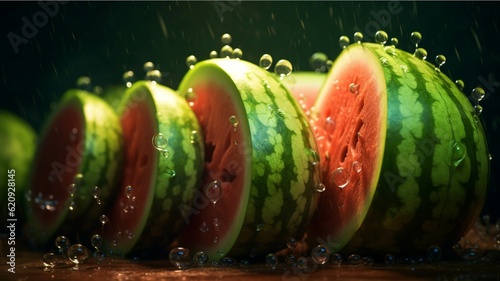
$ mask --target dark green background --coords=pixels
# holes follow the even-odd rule
[[[244,59],[254,62],[264,53],[270,53],[275,60],[286,58],[291,61],[295,70],[310,70],[308,59],[313,52],[322,51],[333,60],[339,53],[338,39],[342,34],[351,37],[356,30],[374,38],[365,28],[379,25],[392,37],[399,38],[399,47],[408,51],[414,51],[408,35],[413,31],[421,31],[423,38],[420,46],[426,48],[429,54],[428,60],[432,62],[437,54],[444,54],[448,59],[442,70],[454,80],[463,79],[467,96],[475,86],[483,86],[487,94],[482,104],[484,108],[482,118],[488,135],[490,151],[493,156],[491,188],[485,211],[495,219],[499,217],[498,203],[500,199],[498,178],[500,153],[500,138],[498,128],[500,124],[499,105],[500,83],[484,83],[500,81],[500,33],[498,29],[500,4],[495,2],[400,2],[401,12],[397,14],[387,14],[388,2],[342,2],[336,1],[314,2],[256,2],[250,1],[236,2],[220,1],[216,3],[207,1],[197,2],[70,2],[59,5],[59,11],[40,28],[27,44],[21,44],[17,55],[7,37],[10,32],[22,35],[23,16],[32,21],[34,15],[42,10],[37,2],[0,2],[0,92],[2,96],[1,106],[23,117],[38,130],[50,111],[50,105],[56,101],[66,89],[74,86],[78,76],[89,75],[95,85],[120,84],[123,71],[132,70],[143,77],[142,64],[146,61],[153,61],[166,76],[163,83],[175,89],[186,71],[185,58],[193,53],[200,60],[206,59],[211,49],[221,50],[220,36],[227,32],[233,36],[232,46],[242,48]],[[160,16],[165,24],[166,32],[161,29]],[[376,18],[384,13],[390,16],[381,20]]]

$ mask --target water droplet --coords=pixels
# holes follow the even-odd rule
[[[358,173],[360,173],[362,169],[362,163],[357,161],[354,161],[352,164],[353,170],[357,172]]]
[[[458,255],[460,255],[462,251],[462,246],[459,244],[457,243],[452,246],[452,250]]]
[[[77,78],[76,83],[77,88],[82,89],[80,90],[85,90],[90,91],[91,81],[90,77],[86,76],[79,76],[81,77]]]
[[[94,234],[91,238],[91,243],[92,245],[95,249],[99,249],[102,245],[103,241],[102,237],[98,234]]]
[[[94,199],[98,199],[101,193],[101,189],[97,186],[95,186],[92,191],[92,195]]]
[[[220,222],[218,218],[214,218],[213,221],[214,226],[218,227],[219,225],[220,227]]]
[[[394,255],[390,254],[386,254],[384,258],[384,261],[386,265],[392,265],[394,264],[396,259]]]
[[[350,265],[359,265],[361,263],[361,259],[362,259],[360,255],[356,254],[353,254],[349,255],[349,256],[347,260]]]
[[[420,59],[425,60],[427,57],[427,51],[425,49],[421,48],[417,48],[415,51],[414,56]]]
[[[422,39],[422,34],[421,36],[420,32],[412,32],[410,36],[410,38],[412,42],[413,43],[414,43],[416,48],[418,48],[418,45]]]
[[[212,50],[209,55],[209,58],[212,59],[217,58],[218,56],[218,54],[216,50]]]
[[[146,73],[145,80],[151,81],[153,82],[160,83],[162,79],[162,75],[160,71],[158,70],[151,70]]]
[[[464,89],[464,83],[463,81],[459,79],[460,80],[456,80],[455,83],[458,89],[461,91]]]
[[[202,222],[202,223],[199,229],[200,229],[201,232],[207,232],[209,229],[206,223],[207,222]]]
[[[326,186],[322,183],[320,181],[316,187],[316,191],[322,193],[320,192],[324,192],[326,190]]]
[[[484,97],[485,96],[485,92],[481,87],[477,87],[473,89],[471,93],[472,97],[476,102],[480,102]]]
[[[311,164],[315,166],[319,164],[320,163],[320,159],[319,155],[315,149],[310,148],[308,149],[307,150],[307,154],[308,160]]]
[[[269,69],[272,64],[273,60],[271,56],[269,54],[266,54],[262,55],[259,61],[259,66],[264,69]]]
[[[246,259],[243,259],[239,261],[239,266],[241,267],[245,267],[245,268],[249,266],[250,265],[250,261]]]
[[[483,109],[483,107],[479,105],[475,105],[474,108],[474,112],[476,116],[478,116],[482,113]],[[477,119],[476,122],[478,121]]]
[[[353,38],[353,40],[359,44],[361,44],[361,42],[363,39],[363,34],[360,32],[355,32]]]
[[[358,94],[358,91],[359,85],[355,83],[350,83],[349,87],[349,91],[353,94]]]
[[[133,195],[133,193],[134,191],[132,186],[129,185],[125,187],[125,193],[126,197],[130,199]]]
[[[220,199],[222,194],[222,190],[221,185],[219,181],[213,181],[211,182],[205,186],[205,194],[206,196],[209,200],[211,202],[214,204]]]
[[[212,241],[215,245],[216,244],[218,243],[218,238],[219,237],[215,236]]]
[[[53,253],[45,253],[42,258],[43,263],[45,267],[48,267],[53,268],[56,264],[58,260],[57,256]]]
[[[451,162],[454,167],[458,167],[460,163],[464,160],[467,155],[467,150],[464,144],[460,142],[451,141],[450,143],[451,149]]]
[[[324,129],[328,132],[333,132],[335,126],[335,122],[332,117],[331,118],[330,116],[326,118],[324,125]]]
[[[428,247],[427,252],[427,258],[429,262],[436,262],[440,260],[442,256],[442,252],[440,247],[435,245]]]
[[[384,31],[382,30],[380,30],[376,32],[375,37],[375,41],[380,44],[383,45],[387,42],[388,38],[388,34]]]
[[[375,262],[373,258],[369,256],[366,256],[361,259],[361,264],[365,266],[370,266],[374,264]]]
[[[263,223],[259,223],[258,225],[257,223],[256,230],[258,232],[262,231],[265,225]]]
[[[491,161],[493,158],[492,154],[490,152],[488,155],[488,159]],[[497,243],[500,244],[500,241]],[[498,224],[497,225],[498,227]]]
[[[327,60],[327,64],[326,62],[327,67],[327,71],[331,71],[329,70],[331,69],[333,65],[333,61],[331,60]]]
[[[71,212],[73,212],[76,208],[77,207],[75,202],[73,201],[72,200],[69,204],[69,207],[68,207]]]
[[[72,197],[76,192],[76,185],[77,184],[73,183],[69,185],[68,188],[68,192]]]
[[[145,62],[143,65],[144,72],[146,72],[146,73],[155,69],[155,67],[154,63],[153,63],[149,61],[150,62]]]
[[[193,260],[195,264],[195,265],[200,266],[204,266],[208,261],[208,255],[203,251],[199,251],[194,255]]]
[[[391,43],[395,48],[397,46],[399,42],[397,38],[393,37],[392,39],[391,37]]]
[[[186,248],[182,247],[177,247],[172,249],[169,253],[169,259],[172,264],[180,269],[185,269],[190,267],[193,265],[193,261],[190,255],[190,250]]]
[[[293,68],[291,63],[287,60],[285,59],[281,59],[283,60],[280,60],[276,63],[275,68],[274,70],[276,74],[280,75],[281,78],[291,73]]]
[[[219,257],[223,257],[225,254],[223,250],[219,250],[218,249],[217,254]]]
[[[460,256],[463,260],[468,261],[475,261],[479,259],[481,255],[481,254],[477,249],[471,248],[467,248],[462,251]]]
[[[292,237],[288,238],[286,243],[287,247],[291,250],[294,250],[297,246],[298,242],[296,238]]]
[[[339,253],[335,253],[331,256],[331,260],[333,264],[340,266],[342,264],[343,260],[343,258],[341,254]]]
[[[274,270],[278,264],[278,257],[274,254],[271,253],[266,255],[266,264],[272,268]]]
[[[70,261],[75,264],[80,264],[86,261],[90,256],[89,250],[84,246],[81,244],[74,244],[69,247],[67,251],[67,255]]]
[[[350,180],[350,176],[348,172],[348,171],[341,167],[338,168],[332,172],[330,179],[332,183],[341,188],[343,188],[349,184]]]
[[[316,245],[311,251],[311,257],[315,263],[319,264],[323,264],[327,263],[330,258],[331,252],[329,248],[327,246],[323,245]]]
[[[286,264],[291,265],[295,264],[297,260],[297,257],[295,255],[291,254],[290,254],[286,256],[285,259]]]
[[[105,215],[101,215],[99,219],[101,223],[101,224],[105,225],[103,224],[109,223],[109,218]]]
[[[402,64],[401,63],[400,68],[404,73],[407,73],[408,71],[408,67],[406,65]]]
[[[196,101],[197,97],[196,93],[194,92],[192,88],[188,88],[186,95],[185,93],[185,98],[188,103],[191,107],[194,106],[194,102]]]
[[[197,130],[193,130],[192,132],[191,130],[190,140],[191,144],[195,144],[198,143],[199,139],[199,134]]]
[[[385,57],[380,57],[379,59],[382,65],[385,66],[389,66],[389,62],[387,58]]]
[[[249,255],[249,256],[253,258],[257,256],[258,254],[258,252],[256,248],[251,248]]]
[[[172,178],[176,176],[176,171],[173,169],[169,169],[165,172],[168,177]]]
[[[197,63],[197,58],[193,55],[191,55],[186,58],[186,64],[189,69],[193,69],[196,63]]]
[[[346,36],[341,36],[339,39],[339,46],[343,49],[344,49],[349,45],[350,41],[350,39]]]
[[[129,239],[133,239],[134,238],[134,234],[132,232],[128,232],[127,237]]]
[[[239,121],[237,117],[233,115],[229,117],[229,123],[233,126],[234,130],[236,130],[239,123]]]
[[[135,81],[134,71],[127,71],[123,74],[122,79],[125,84],[127,88],[130,88]]]
[[[446,60],[446,57],[443,55],[437,55],[435,59],[436,64],[439,69],[443,64],[445,64]]]
[[[388,54],[394,56],[398,55],[397,54],[396,49],[395,47],[391,45],[392,46],[388,46],[384,47],[384,51]]]
[[[237,59],[241,59],[243,55],[243,51],[241,49],[237,48],[235,48],[232,53],[232,58]]]
[[[224,45],[221,49],[220,54],[222,59],[223,58],[229,58],[231,57],[233,52],[233,48],[232,47],[228,45]]]
[[[327,62],[328,58],[327,55],[321,52],[316,52],[309,58],[309,62],[312,69],[316,72],[326,72],[327,70]]]
[[[232,41],[232,36],[230,34],[226,33],[221,36],[221,40],[222,44],[225,44],[226,45],[231,43]]]

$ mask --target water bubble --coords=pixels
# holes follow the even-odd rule
[[[358,91],[359,85],[355,83],[350,83],[349,87],[349,91],[353,94],[358,94]]]
[[[381,30],[380,30],[375,33],[375,41],[380,44],[383,45],[387,42],[388,38],[388,35],[385,31]]]
[[[417,48],[415,51],[414,56],[420,59],[425,60],[427,57],[427,51],[425,49],[421,48]]]
[[[311,257],[315,263],[316,262],[318,264],[323,264],[327,263],[330,257],[331,253],[330,249],[327,246],[323,245],[318,245],[312,249],[311,252]]]
[[[464,85],[465,86],[463,81],[459,79],[460,80],[456,80],[455,83],[458,89],[461,91],[464,89]]]
[[[123,74],[122,79],[125,84],[127,88],[130,88],[135,80],[134,72],[132,71],[127,71]]]
[[[266,264],[272,268],[274,270],[278,264],[278,258],[275,254],[271,253],[269,254],[267,254],[265,260],[266,258]]]
[[[384,51],[388,54],[394,56],[398,55],[397,54],[396,49],[395,47],[391,45],[392,46],[388,46],[384,47]]]
[[[58,260],[57,256],[53,253],[47,253],[43,255],[42,260],[43,263],[45,267],[48,267],[53,268],[56,264]]]
[[[229,122],[233,127],[235,131],[239,123],[239,121],[237,117],[233,115],[232,114],[229,118]]]
[[[243,259],[239,261],[239,266],[242,267],[248,267],[250,265],[250,261],[245,259]]]
[[[223,266],[230,267],[234,267],[238,265],[239,264],[238,260],[232,257],[224,257],[219,260],[219,261]]]
[[[482,113],[483,109],[483,107],[479,105],[475,105],[474,108],[474,112],[476,116],[480,115]]]
[[[190,141],[193,145],[194,144],[198,143],[199,139],[199,134],[197,130],[193,130],[192,132],[191,130]]]
[[[235,59],[241,59],[243,55],[243,51],[241,49],[237,48],[235,48],[232,53],[232,57]]]
[[[360,32],[355,32],[353,38],[353,40],[359,44],[361,44],[361,42],[363,39],[363,34]]]
[[[418,48],[418,45],[422,39],[422,34],[421,36],[420,32],[412,32],[410,36],[411,41],[415,44],[415,47]]]
[[[454,167],[458,167],[459,164],[464,160],[467,155],[467,150],[464,144],[460,142],[452,141],[450,142],[451,150],[451,163]]]
[[[153,82],[160,83],[162,79],[162,75],[160,71],[158,70],[151,70],[146,73],[145,80],[151,81]]]
[[[94,248],[99,249],[102,245],[103,241],[102,237],[98,234],[94,234],[91,238],[91,243]]]
[[[333,171],[330,178],[330,179],[332,183],[341,188],[343,188],[349,184],[350,180],[350,176],[348,172],[348,171],[341,167],[340,167]]]
[[[224,45],[221,49],[220,54],[222,59],[223,58],[229,58],[231,57],[233,52],[233,48],[232,47],[228,45]]]
[[[212,59],[217,58],[218,56],[218,54],[216,50],[212,50],[209,55],[209,58]]]
[[[392,39],[391,37],[391,43],[395,48],[397,46],[399,42],[397,38],[393,37]]]
[[[75,264],[80,264],[86,261],[90,256],[89,250],[83,245],[81,244],[74,244],[69,247],[67,251],[67,255],[70,261]]]
[[[160,150],[163,157],[165,158],[169,158],[170,154],[170,151],[167,149],[162,149],[164,150]]]
[[[379,59],[382,65],[385,66],[389,66],[389,62],[387,58],[385,57],[380,57]]]
[[[297,261],[297,257],[295,255],[291,254],[287,255],[286,254],[285,261],[286,263],[290,265],[292,265]]]
[[[199,266],[203,266],[207,263],[209,258],[207,254],[203,251],[199,251],[194,255],[193,260],[195,265]]]
[[[90,77],[86,76],[81,76],[76,80],[76,84],[77,88],[81,89],[82,90],[90,90],[91,82],[91,81]]]
[[[191,55],[186,58],[186,64],[189,69],[193,69],[196,63],[197,63],[197,58],[193,55]]]
[[[211,202],[214,204],[221,198],[222,190],[221,185],[219,181],[213,181],[211,182],[205,186],[205,194],[206,196],[209,200]]]
[[[436,64],[438,67],[439,69],[444,63],[445,65],[446,60],[446,57],[443,55],[437,55],[435,59]]]
[[[359,265],[361,263],[361,259],[362,259],[360,255],[356,254],[353,254],[349,255],[349,256],[347,260],[349,264],[354,265]]]
[[[150,62],[149,60],[147,63],[146,61],[143,65],[143,68],[145,72],[147,72],[151,71],[155,69],[155,67],[154,63]]]
[[[316,72],[326,72],[327,70],[327,63],[328,59],[327,55],[321,52],[316,52],[309,58],[309,62],[312,69]]]
[[[264,69],[269,69],[272,64],[273,60],[271,56],[269,54],[266,54],[262,55],[259,61],[259,66]]]
[[[435,245],[428,247],[427,252],[427,258],[429,262],[436,262],[440,260],[442,256],[442,252],[440,247]]]
[[[485,95],[485,91],[480,87],[477,87],[473,89],[471,93],[473,99],[477,101],[475,102],[479,102],[483,99]]]
[[[293,68],[291,63],[287,60],[285,59],[281,59],[276,63],[275,68],[274,70],[276,74],[280,75],[280,77],[283,77],[289,75],[292,71]]]
[[[287,247],[291,250],[294,250],[297,246],[298,242],[296,238],[292,237],[291,237],[287,239],[286,243]]]
[[[365,266],[370,266],[374,264],[375,262],[373,258],[368,256],[366,256],[361,259],[361,264]]]
[[[173,169],[167,169],[165,173],[168,177],[172,178],[176,176],[176,171]]]
[[[100,221],[103,225],[107,223],[109,223],[109,218],[105,215],[101,215],[99,219]]]
[[[183,269],[191,267],[193,265],[193,261],[190,255],[190,253],[189,249],[182,247],[177,247],[172,249],[169,253],[169,259],[172,264],[180,269]]]
[[[339,253],[335,253],[331,256],[331,260],[333,264],[338,265],[338,266],[342,264],[343,260],[343,258],[341,254]]]
[[[258,232],[262,231],[265,225],[263,224],[265,223],[259,223],[258,225],[257,223],[256,230]]]
[[[232,42],[232,38],[230,34],[226,33],[221,36],[221,40],[222,44],[226,45],[231,43]]]
[[[130,199],[133,195],[133,193],[134,191],[132,186],[129,185],[125,187],[125,193],[126,197]]]
[[[346,36],[341,36],[339,39],[339,46],[343,49],[344,49],[349,45],[350,41],[350,39]]]
[[[384,258],[384,261],[386,265],[393,265],[395,263],[395,259],[396,259],[394,255],[390,254],[386,254]]]
[[[320,181],[316,187],[316,191],[322,193],[320,192],[324,192],[326,190],[326,186],[322,183]]]

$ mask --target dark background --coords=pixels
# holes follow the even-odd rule
[[[51,107],[67,89],[75,86],[76,79],[82,75],[91,76],[94,85],[105,86],[122,83],[123,71],[133,70],[139,78],[143,78],[142,64],[147,61],[153,61],[164,74],[163,84],[175,89],[186,71],[185,58],[193,53],[199,60],[207,59],[210,51],[221,49],[220,35],[230,33],[233,38],[232,46],[243,49],[243,59],[256,63],[262,54],[270,53],[276,61],[284,57],[291,61],[295,70],[311,70],[308,61],[311,54],[320,50],[333,59],[341,52],[337,41],[342,34],[351,37],[355,31],[361,31],[372,40],[377,25],[391,36],[399,39],[399,48],[412,52],[414,48],[409,38],[412,31],[421,31],[423,39],[419,46],[429,51],[428,61],[433,62],[436,55],[443,54],[448,58],[442,69],[452,80],[461,79],[466,83],[464,91],[468,96],[474,87],[482,86],[487,94],[481,105],[485,108],[481,117],[486,130],[492,156],[490,189],[484,213],[491,215],[493,222],[500,217],[499,167],[500,121],[499,107],[500,83],[500,33],[498,29],[500,2],[416,2],[404,1],[399,3],[400,13],[390,13],[387,2],[282,2],[225,1],[173,2],[78,2],[58,3],[58,9],[43,22],[43,16],[38,18],[39,25],[24,45],[20,43],[17,54],[7,36],[14,34],[21,36],[25,18],[33,24],[34,16],[44,13],[38,2],[0,2],[0,108],[9,110],[21,116],[38,130],[49,112]]]

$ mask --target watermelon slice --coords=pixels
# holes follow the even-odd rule
[[[229,59],[212,59],[199,63],[187,73],[181,83],[178,91],[186,96],[201,125],[206,154],[203,180],[197,200],[185,208],[184,216],[186,224],[176,244],[190,249],[194,252],[204,250],[212,261],[227,255],[234,257],[257,257],[282,248],[288,237],[300,237],[316,208],[317,193],[316,188],[319,183],[319,172],[309,160],[308,152],[316,149],[315,140],[305,115],[287,89],[281,85],[274,75],[246,61]]]
[[[41,137],[41,141],[37,150],[30,180],[30,194],[28,203],[26,233],[31,241],[36,245],[43,245],[58,231],[69,237],[84,236],[99,223],[98,219],[114,190],[120,169],[122,157],[122,133],[118,118],[114,111],[101,99],[93,94],[79,90],[68,90],[62,98],[59,105],[46,122]],[[93,193],[98,194],[97,200],[93,197]]]
[[[307,113],[313,107],[316,100],[326,78],[326,73],[312,72],[307,72],[294,72],[287,76],[282,79],[282,82],[288,89],[293,95],[298,102],[303,111]]]
[[[322,162],[323,175],[327,189],[322,195],[309,234],[314,241],[325,241],[337,251],[348,242],[343,249],[346,253],[368,253],[372,254],[397,253],[422,253],[431,245],[453,244],[476,219],[483,205],[488,180],[489,164],[486,140],[482,126],[466,96],[438,68],[418,57],[391,46],[368,43],[350,45],[337,58],[315,105],[318,112],[318,118],[313,120]]]
[[[125,150],[124,173],[119,186],[118,194],[107,215],[110,222],[104,225],[104,249],[113,251],[117,254],[125,255],[130,252],[148,252],[152,255],[161,250],[166,251],[165,247],[176,237],[183,222],[180,206],[190,203],[201,180],[204,151],[203,139],[199,132],[200,128],[195,116],[185,100],[173,90],[151,81],[139,81],[126,91],[119,109],[124,138]]]

